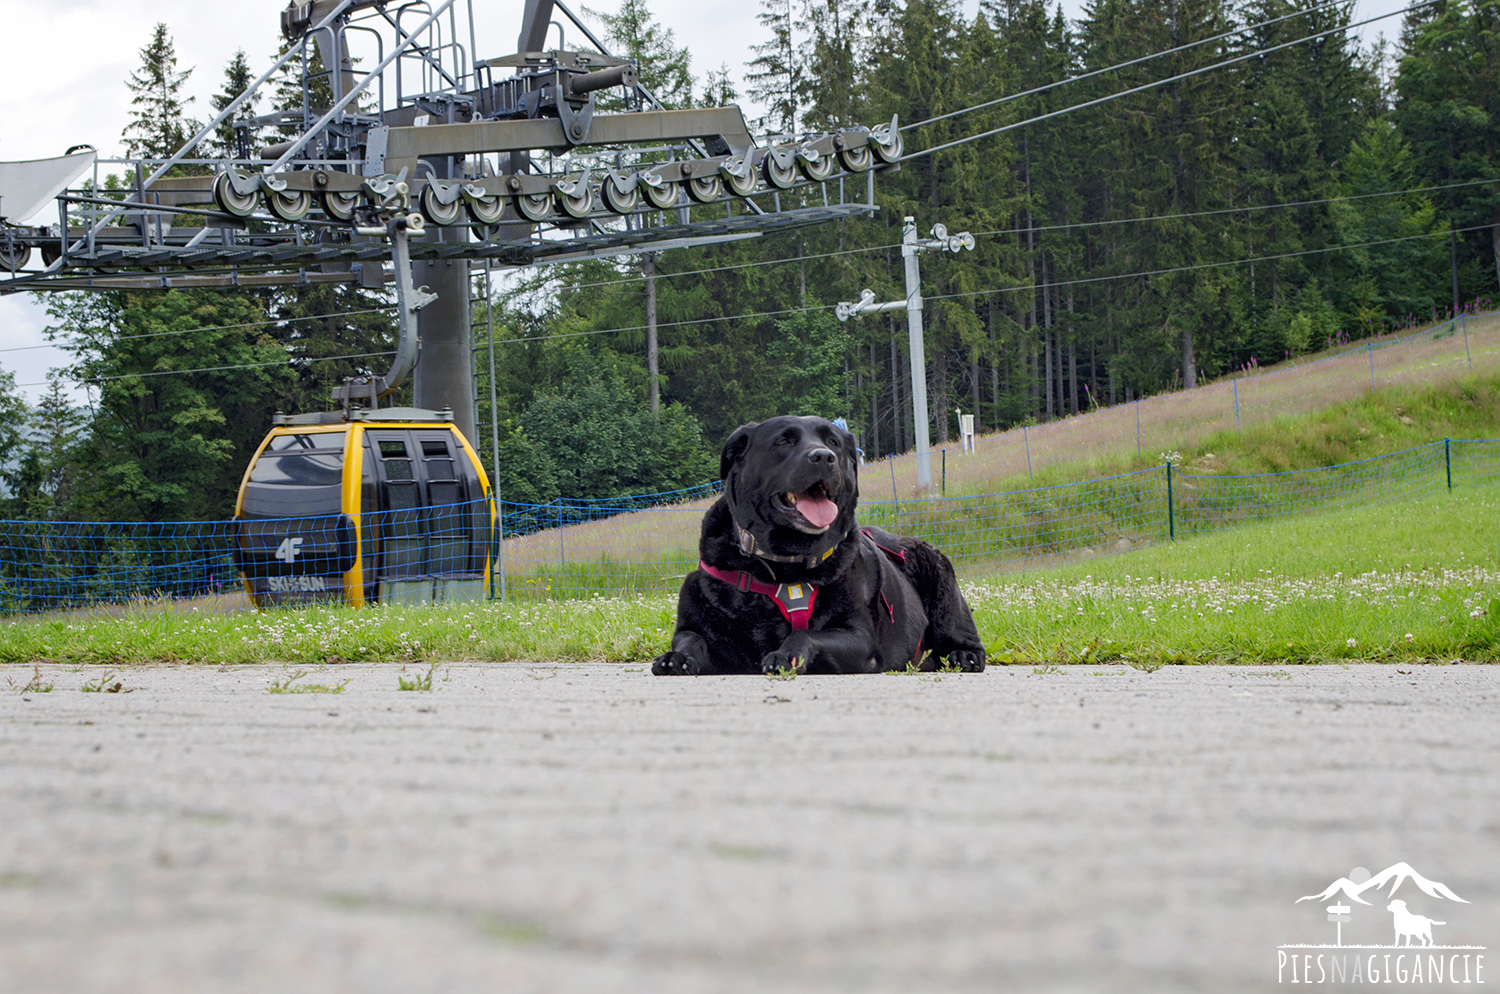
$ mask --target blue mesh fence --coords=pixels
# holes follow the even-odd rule
[[[1174,471],[1173,528],[1178,535],[1195,534],[1295,515],[1314,510],[1333,510],[1422,497],[1446,486],[1445,446],[1438,443],[1331,467],[1271,474],[1229,476],[1195,475]]]
[[[486,567],[494,552],[493,506],[488,500],[362,514],[357,521],[345,515],[163,523],[0,521],[0,612],[68,611],[149,600],[202,601],[216,607],[239,608],[321,602],[415,602],[489,597]]]
[[[0,521],[0,610],[7,612],[94,610],[147,599],[189,600],[224,609],[322,602],[410,603],[491,598],[537,599],[670,592],[696,563],[699,521],[719,488],[715,486],[608,501],[570,501],[541,505],[479,502],[364,514],[215,522],[127,523]],[[937,543],[966,577],[1119,553],[1182,537],[1305,513],[1417,498],[1449,488],[1500,483],[1500,440],[1445,440],[1410,450],[1321,469],[1248,476],[1200,475],[1167,466],[1073,484],[967,497],[867,501],[861,505],[860,520]],[[496,541],[499,520],[504,520],[505,540]]]

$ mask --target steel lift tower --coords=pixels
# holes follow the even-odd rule
[[[466,438],[475,436],[469,301],[470,264],[518,267],[752,238],[874,211],[874,172],[895,167],[903,150],[896,122],[756,140],[737,106],[666,110],[640,82],[631,60],[615,57],[560,0],[527,0],[515,52],[480,58],[471,0],[295,0],[280,14],[286,54],[173,155],[163,160],[101,160],[90,146],[78,146],[56,159],[0,164],[0,291],[253,286],[339,282],[398,291],[398,350],[391,370],[350,379],[333,391],[334,413],[348,419],[375,408],[413,372],[418,407],[451,409]],[[252,94],[278,74],[301,72],[302,107],[251,117],[242,112]],[[199,144],[227,123],[239,137],[233,159],[204,158]],[[546,48],[559,12],[592,47],[578,50]],[[100,171],[126,175],[123,194],[101,190]],[[57,225],[26,224],[54,199],[60,216]],[[278,140],[262,146],[250,136],[276,128]]]

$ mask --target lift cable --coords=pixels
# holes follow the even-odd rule
[[[1166,275],[1175,273],[1228,267],[1384,245],[1493,229],[1494,224],[1484,224],[1464,228],[1448,229],[1417,235],[1371,241],[1348,245],[1342,245],[1218,262],[1204,263],[1157,270],[1086,278],[1046,283],[1046,287],[1072,286],[1116,280]],[[961,292],[924,297],[925,301],[1037,290],[1040,285],[1027,284],[1014,287]]]
[[[904,155],[900,161],[909,161],[951,148],[1101,104],[1266,55],[1274,52],[1415,10],[1432,4],[1438,0],[1423,0],[1402,9],[1310,35],[1299,39],[1262,49],[1173,76],[1118,92],[962,138]]]
[[[1324,204],[1438,191],[1500,183],[1500,177],[1488,179],[1393,191],[1343,196],[1279,204],[1256,205],[1159,216],[1080,222],[1024,228],[1000,229],[972,233],[977,237],[983,236],[1021,234],[1181,219],[1320,205]]]
[[[1466,182],[1365,194],[1359,194],[1285,203],[1226,208],[1197,212],[1037,226],[1026,228],[1012,228],[973,232],[976,237],[1013,235],[1162,221],[1303,207],[1334,203],[1439,191],[1500,183],[1500,177]],[[729,270],[788,264],[802,261],[898,248],[900,243],[798,257],[768,260],[700,270],[688,270],[672,273],[658,273],[656,279],[712,273]],[[630,276],[615,280],[558,287],[558,291],[623,285],[644,281],[644,276]]]
[[[203,327],[115,337],[110,342],[115,342],[207,332],[262,327],[300,321],[312,321],[379,313],[396,305],[390,304],[367,309],[339,312],[323,315],[308,315],[229,325]],[[63,342],[50,344],[0,349],[0,353],[36,350],[40,349],[77,347],[79,343],[73,342]]]
[[[384,357],[395,355],[395,350],[390,351],[299,359],[290,357],[270,362],[241,364],[180,370],[164,370],[103,376],[77,378],[76,382],[86,384],[95,384],[118,380],[175,375],[185,375],[201,373],[250,369],[287,365],[289,361],[309,363]],[[40,386],[46,383],[29,383],[18,386]]]
[[[1074,285],[1164,275],[1174,273],[1252,264],[1259,262],[1349,250],[1490,229],[1494,225],[1487,224],[1424,234],[1264,256],[1138,272],[1103,276],[1045,284],[1049,287]],[[781,310],[670,322],[659,322],[657,328],[685,326],[724,321],[745,320],[804,312],[833,310],[836,305],[812,305]],[[497,340],[497,343],[511,344],[645,330],[646,325]],[[1001,293],[1035,291],[1040,285],[1022,285],[923,297],[924,301],[941,300]]]
[[[1326,3],[1260,22],[1237,28],[1212,37],[1189,43],[1079,75],[1066,78],[1025,91],[1005,96],[923,120],[902,125],[898,130],[906,131],[1007,102],[1042,93],[1067,84],[1082,81],[1106,73],[1112,72],[1269,26],[1291,18],[1307,15],[1333,7],[1346,5],[1350,0],[1332,0]]]
[[[703,269],[656,274],[657,279],[671,278],[683,276],[706,274],[751,268],[792,263],[900,248],[900,242],[892,244],[853,249],[780,259],[768,260]],[[569,290],[603,287],[638,282],[644,280],[645,276],[632,276],[616,280],[557,287],[558,292]]]
[[[1050,283],[1046,286],[1070,286],[1241,265],[1342,251],[1492,229],[1493,225],[1486,224],[1418,235],[1233,260]],[[721,321],[744,320],[834,309],[836,305],[811,305],[780,310],[658,323],[657,328],[690,326]],[[87,384],[139,377],[177,375],[284,365],[287,359],[276,362],[249,364],[186,370],[167,370],[102,377],[81,378],[75,381]],[[497,344],[516,344],[646,330],[646,325],[624,327],[497,340]],[[1022,285],[923,297],[925,301],[951,299],[1036,290],[1037,285]],[[291,361],[316,362],[391,356],[394,351],[352,355],[324,357]],[[44,386],[45,382],[17,384],[21,387]]]

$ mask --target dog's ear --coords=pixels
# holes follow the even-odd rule
[[[743,456],[750,443],[751,432],[757,427],[759,423],[751,422],[740,427],[734,431],[724,445],[721,451],[720,464],[720,480],[726,479],[730,470]]]

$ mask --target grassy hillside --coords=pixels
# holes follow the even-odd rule
[[[1445,437],[1476,439],[1500,438],[1500,372],[1463,376],[1424,385],[1390,387],[1307,414],[1289,416],[1246,427],[1241,431],[1221,431],[1181,440],[1173,446],[1182,455],[1182,468],[1189,473],[1224,475],[1269,473],[1330,466],[1419,446]],[[1048,467],[1031,476],[1013,475],[991,479],[973,490],[977,493],[994,493],[1080,481],[1161,465],[1160,448],[1137,454],[1132,446],[1113,452],[1090,452],[1087,459]]]

